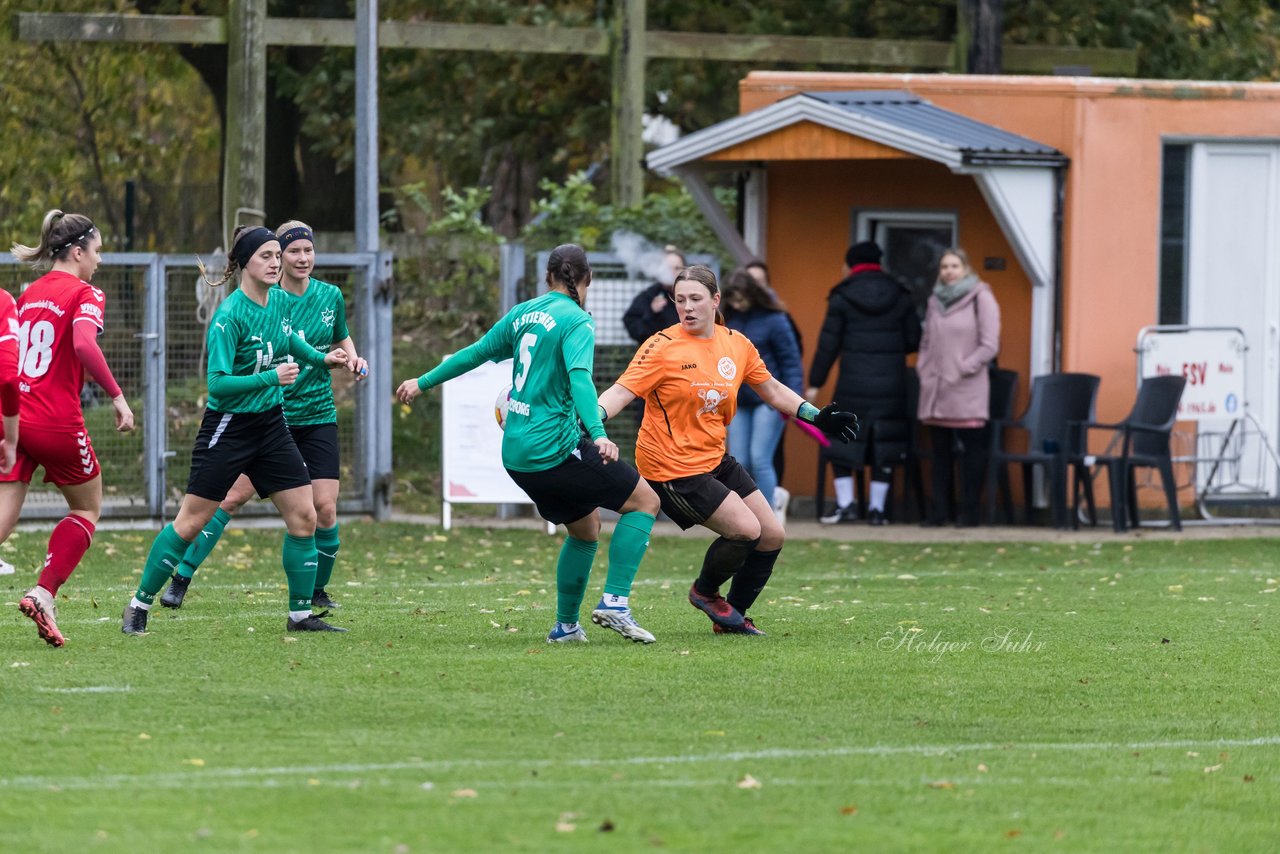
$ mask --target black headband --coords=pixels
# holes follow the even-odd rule
[[[242,270],[246,267],[249,260],[261,246],[268,242],[277,240],[275,234],[269,229],[260,226],[244,232],[235,244],[231,254],[232,259]]]
[[[281,245],[282,252],[293,242],[300,240],[306,240],[311,241],[314,245],[314,237],[312,231],[305,226],[298,226],[288,230],[278,238]]]
[[[55,255],[60,252],[84,240],[92,235],[95,231],[95,227],[91,225],[84,232],[56,247],[51,247],[51,254]]]

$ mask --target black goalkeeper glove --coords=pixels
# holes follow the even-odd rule
[[[833,438],[837,438],[846,444],[856,439],[860,428],[857,416],[853,412],[839,411],[837,403],[832,402],[820,410],[813,418],[813,424],[827,436]]]

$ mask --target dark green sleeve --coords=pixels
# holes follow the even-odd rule
[[[225,399],[253,392],[263,388],[279,385],[279,376],[275,369],[262,373],[238,376],[211,372],[208,377],[208,390],[210,395],[219,399]]]
[[[295,332],[291,332],[287,339],[287,352],[305,364],[321,368],[325,367],[325,353],[316,349]]]
[[[513,356],[513,346],[511,338],[510,312],[496,324],[477,342],[453,354],[435,368],[418,378],[418,388],[424,392],[451,379],[466,373],[487,361],[497,362]]]
[[[600,419],[597,394],[591,376],[591,371],[581,368],[574,368],[569,371],[570,390],[575,410],[593,441],[607,437],[605,429]]]
[[[345,301],[341,291],[335,286],[336,299],[333,338],[334,343],[350,338],[345,310]]]

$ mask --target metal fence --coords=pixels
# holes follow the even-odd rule
[[[98,386],[88,381],[81,398],[85,419],[103,470],[104,516],[161,518],[175,512],[185,490],[192,447],[206,401],[205,354],[207,324],[226,291],[202,285],[190,255],[160,255],[152,253],[106,253],[92,283],[106,294],[106,326],[100,342],[107,360],[135,412],[138,429],[128,435],[115,432],[112,406]],[[353,339],[373,367],[367,381],[356,384],[340,373],[334,374],[343,467],[339,512],[362,512],[384,517],[389,511],[391,456],[390,434],[391,356],[391,258],[388,253],[362,254],[318,255],[315,277],[342,287]],[[34,480],[23,514],[24,518],[49,518],[65,513],[65,504],[55,488]],[[17,295],[37,274],[10,259],[0,259],[0,285]]]

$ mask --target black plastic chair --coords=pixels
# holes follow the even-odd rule
[[[1084,448],[1081,424],[1092,420],[1100,378],[1091,374],[1062,373],[1037,377],[1033,380],[1030,401],[1022,417],[1016,422],[993,422],[991,426],[991,450],[987,489],[988,515],[994,522],[997,480],[1002,476],[1007,478],[1007,466],[1013,462],[1022,466],[1026,520],[1031,521],[1032,507],[1033,472],[1039,465],[1049,478],[1052,516],[1055,527],[1068,528],[1066,486],[1068,461],[1083,457]],[[1013,452],[1004,449],[1002,439],[1008,430],[1020,430],[1028,435],[1027,451]],[[1077,477],[1087,481],[1087,470],[1082,461],[1075,464]],[[1012,522],[1012,501],[1006,493],[1005,507],[1006,517]],[[1089,486],[1086,499],[1092,507],[1092,490]]]
[[[1018,384],[1018,372],[1006,369],[997,369],[990,372],[989,430],[991,431],[991,441],[1000,447],[1004,445],[1003,430],[1012,419]],[[1012,502],[1010,481],[1007,467],[1002,465],[996,473],[1000,495],[1009,516],[1008,521],[1012,524],[1011,511]]]
[[[1140,388],[1132,410],[1123,421],[1113,424],[1086,422],[1080,425],[1083,436],[1081,454],[1072,459],[1073,464],[1104,466],[1107,471],[1114,531],[1119,532],[1126,530],[1126,518],[1133,527],[1140,527],[1134,470],[1140,467],[1154,468],[1159,471],[1173,529],[1182,530],[1172,463],[1170,436],[1176,420],[1178,407],[1186,382],[1185,376],[1146,377]],[[1107,430],[1117,432],[1120,440],[1120,453],[1113,455],[1087,455],[1088,430]],[[1077,526],[1079,517],[1079,488],[1073,496],[1073,518]],[[1096,525],[1096,515],[1090,507],[1090,518]]]

